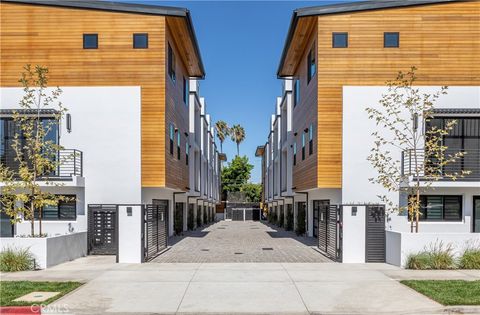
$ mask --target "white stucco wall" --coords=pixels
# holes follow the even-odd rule
[[[366,203],[379,203],[378,195],[386,195],[399,203],[399,193],[389,193],[381,186],[370,183],[368,179],[376,176],[376,172],[367,160],[368,156],[373,145],[374,138],[370,135],[377,129],[374,121],[369,119],[365,109],[369,107],[380,107],[378,103],[383,93],[387,93],[387,88],[379,86],[343,86],[343,118],[342,159],[342,204],[353,203],[357,204]],[[436,108],[480,108],[480,87],[449,87],[448,94],[440,97],[435,105]],[[464,209],[464,216],[471,216],[471,197],[472,189],[477,189],[477,194],[480,193],[479,187],[470,187],[470,189],[463,189],[461,193],[465,196]],[[421,92],[432,93],[436,91],[441,87],[420,87]],[[469,231],[468,218],[465,218],[462,228],[463,231]],[[436,223],[440,229],[447,228],[448,224]],[[401,152],[397,151],[394,155],[400,159]],[[453,190],[447,188],[441,192],[446,193]],[[439,189],[434,193],[440,193]],[[457,183],[452,183],[453,187]]]
[[[77,149],[83,152],[84,195],[77,206],[81,205],[82,209],[76,209],[83,215],[88,204],[97,203],[140,203],[141,199],[141,87],[135,87],[123,86],[121,87],[61,87],[63,91],[60,99],[72,118],[72,133],[67,133],[65,120],[61,122],[60,144],[68,149]],[[1,104],[4,109],[17,109],[19,101],[23,95],[23,90],[19,88],[1,88]],[[46,233],[68,233],[68,224],[52,223],[44,224]],[[85,217],[79,216],[75,228],[78,232],[87,230]],[[59,192],[66,187],[60,187]],[[19,227],[23,232],[23,226]]]
[[[413,233],[405,232],[387,231],[386,238],[386,262],[398,266],[405,267],[408,255],[420,252],[424,250],[428,250],[435,246],[439,247],[442,242],[444,248],[450,245],[453,249],[453,254],[457,256],[461,255],[468,246],[476,245],[480,244],[480,233],[448,233],[444,232],[428,233]]]
[[[142,242],[142,227],[143,223],[142,210],[142,206],[126,205],[120,205],[118,208],[118,227],[119,231],[118,240],[118,263],[141,263],[143,258],[142,255],[142,248],[144,245]],[[127,209],[131,207],[131,214],[129,217]]]
[[[366,246],[365,248],[366,236],[366,206],[356,206],[357,210],[356,215],[352,215],[352,206],[342,206],[343,224],[342,258],[342,262],[347,263],[365,263],[365,254]]]

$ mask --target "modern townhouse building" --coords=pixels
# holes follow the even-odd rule
[[[416,84],[423,92],[432,92],[449,85],[448,93],[437,101],[434,121],[441,125],[450,119],[458,120],[457,128],[444,138],[444,143],[453,149],[466,152],[466,156],[451,167],[458,170],[470,168],[471,174],[452,182],[445,178],[426,187],[422,200],[421,232],[434,234],[429,237],[440,237],[438,233],[460,233],[459,239],[472,236],[471,232],[479,232],[480,202],[479,152],[480,136],[480,67],[477,61],[480,56],[480,31],[478,27],[479,1],[366,1],[364,2],[303,8],[294,11],[278,70],[278,77],[285,80],[284,96],[275,109],[275,119],[263,155],[266,165],[264,177],[266,202],[274,209],[278,205],[294,203],[295,216],[306,208],[307,236],[318,236],[319,230],[318,223],[324,221],[326,205],[349,205],[357,211],[357,205],[365,205],[366,212],[378,207],[383,208],[377,196],[387,193],[384,189],[368,182],[376,174],[367,159],[374,140],[371,135],[375,130],[375,123],[368,118],[365,108],[376,106],[386,90],[385,82],[394,79],[398,71],[407,71],[413,66],[418,67]],[[407,215],[393,215],[387,218],[387,229],[401,233],[410,231]],[[274,139],[273,144],[278,149],[284,149],[279,169],[267,167],[276,160],[267,149],[276,135],[280,137],[279,145]],[[350,245],[360,248],[352,257],[343,257],[345,261],[366,260],[365,243],[359,244],[354,239]],[[404,172],[408,172],[409,152],[396,152],[399,160],[403,154]],[[283,195],[276,195],[282,201],[276,201],[274,189],[271,199],[268,188],[281,186]],[[406,205],[408,196],[389,194],[401,204]],[[391,260],[400,265],[404,254],[399,254]],[[400,236],[387,233],[387,243]],[[420,128],[428,130],[429,126],[422,122]],[[343,234],[344,249],[348,245]],[[425,184],[428,178],[421,178]]]
[[[75,153],[76,159],[65,165],[50,179],[64,184],[57,187],[50,187],[55,193],[73,195],[76,201],[44,211],[44,231],[52,235],[87,230],[87,211],[92,206],[113,205],[157,205],[168,209],[168,231],[171,236],[175,230],[186,230],[190,206],[195,217],[212,212],[213,207],[219,200],[219,161],[210,120],[205,110],[205,101],[199,95],[199,82],[205,75],[200,53],[189,11],[181,8],[99,1],[12,1],[1,2],[1,97],[2,163],[8,164],[13,159],[9,144],[14,128],[11,117],[24,93],[18,81],[26,64],[47,66],[49,70],[49,87],[59,86],[63,91],[61,98],[69,113],[56,129],[55,141],[67,149],[59,155]],[[29,222],[21,222],[10,228],[7,220],[2,220],[2,235],[20,235],[29,233]],[[51,114],[46,109],[42,114],[48,120]],[[116,238],[115,232],[104,237]]]

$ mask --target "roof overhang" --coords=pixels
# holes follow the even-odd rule
[[[263,156],[265,148],[265,146],[257,146],[255,153],[255,156],[258,157],[259,157]]]
[[[328,15],[364,11],[373,10],[390,9],[411,6],[428,5],[455,2],[470,1],[470,0],[385,0],[383,1],[368,1],[345,3],[330,5],[301,8],[294,10],[285,42],[277,72],[278,78],[281,78],[293,76],[299,61],[299,54],[303,54],[306,43],[316,21],[316,17],[322,15]]]
[[[202,79],[206,76],[197,39],[195,33],[190,12],[187,8],[162,6],[120,2],[96,0],[65,0],[61,1],[57,0],[2,0],[2,2],[30,5],[50,6],[68,8],[91,10],[95,10],[124,13],[129,13],[147,15],[157,15],[167,17],[167,23],[175,24],[178,34],[173,34],[174,37],[186,39],[187,43],[185,49],[185,65],[189,72],[189,76]]]

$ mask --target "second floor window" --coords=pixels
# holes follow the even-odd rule
[[[97,49],[98,47],[98,34],[83,34],[83,49]]]
[[[314,44],[311,49],[308,55],[307,62],[307,64],[308,84],[314,75],[315,75],[316,71],[316,61],[315,52],[316,52],[315,48],[315,44]]]
[[[171,79],[174,83],[176,82],[175,63],[175,56],[172,48],[169,43],[168,46],[168,74]]]
[[[335,48],[347,48],[348,46],[348,33],[333,33],[332,36],[332,47]]]
[[[305,158],[305,154],[306,156],[305,151],[306,151],[305,146],[305,142],[306,142],[305,140],[306,134],[304,131],[302,134],[302,160],[306,159]]]
[[[181,135],[179,131],[177,133],[177,157],[180,161],[181,157]]]
[[[296,79],[294,83],[294,107],[300,103],[300,80],[298,79]]]
[[[188,137],[185,145],[185,153],[186,161],[186,165],[189,165],[189,155],[190,147],[188,141]]]
[[[297,145],[296,140],[293,144],[293,165],[296,165],[297,149]]]
[[[140,33],[136,34],[133,34],[133,48],[136,49],[144,49],[148,48],[148,34],[146,33]]]
[[[169,150],[171,155],[173,155],[174,143],[174,141],[175,129],[173,124],[170,124],[169,127]]]
[[[309,154],[310,156],[313,152],[313,124],[310,124],[309,131]]]

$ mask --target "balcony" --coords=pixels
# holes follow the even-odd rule
[[[420,149],[418,150],[407,150],[402,153],[402,175],[411,177],[414,179],[419,179],[422,181],[431,181],[435,176],[435,180],[442,181],[473,182],[480,181],[480,150],[476,149],[460,150],[462,149],[451,149],[446,151],[446,154],[454,154],[458,152],[464,152],[464,156],[458,159],[454,162],[448,164],[442,168],[438,169],[427,166],[435,163],[435,158],[428,158],[426,159],[424,150]],[[457,177],[454,181],[448,174],[461,174],[462,171],[468,171],[469,173],[462,177]],[[418,169],[416,170],[415,157],[417,161]],[[433,171],[438,172],[438,174],[432,174]]]
[[[39,180],[46,181],[73,181],[75,177],[83,177],[83,152],[75,149],[65,149],[58,151],[56,158],[59,162],[56,170],[48,175],[46,174],[40,177],[39,176]],[[8,154],[2,156],[0,162],[4,165],[13,170],[18,169],[18,164],[15,160],[14,155],[6,153]]]

